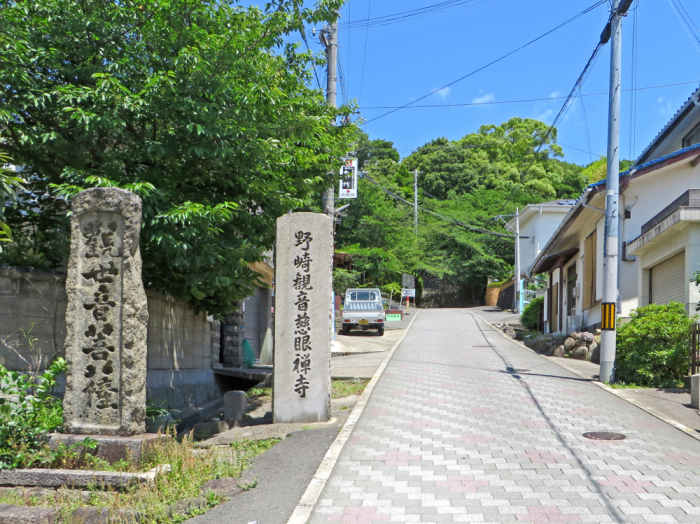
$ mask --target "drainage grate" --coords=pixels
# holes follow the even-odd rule
[[[626,439],[626,435],[618,433],[610,432],[588,432],[583,434],[583,437],[594,440],[622,440]]]

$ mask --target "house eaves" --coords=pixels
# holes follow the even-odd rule
[[[606,189],[606,180],[604,179],[598,182],[590,184],[564,219],[528,270],[527,275],[531,277],[537,274],[543,260],[549,257],[548,253],[567,231],[593,197]],[[620,174],[620,186],[623,191],[630,181],[642,176],[690,158],[700,156],[700,144],[696,144],[630,169]]]
[[[634,164],[633,167],[644,163],[653,153],[672,133],[693,110],[697,105],[700,94],[700,87],[692,94],[684,104],[644,150]]]
[[[696,144],[682,149],[640,165],[634,166],[628,170],[620,174],[620,182],[621,190],[624,191],[624,187],[632,180],[689,158],[695,157],[700,155],[700,144]],[[606,186],[606,179],[604,179],[588,186],[590,188],[594,187],[603,190]]]

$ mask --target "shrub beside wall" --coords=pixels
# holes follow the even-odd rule
[[[525,328],[531,331],[537,330],[539,320],[542,316],[544,311],[544,297],[539,297],[532,300],[524,310],[521,316],[521,322]]]
[[[615,380],[641,386],[658,387],[676,387],[688,372],[689,366],[689,354],[688,347],[690,330],[695,318],[689,318],[684,304],[673,302],[667,305],[659,305],[653,304],[633,310],[630,321],[618,327]]]

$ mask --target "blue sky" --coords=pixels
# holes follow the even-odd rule
[[[441,0],[349,0],[341,12],[339,39],[346,98],[358,100],[362,117],[370,120],[388,111],[375,107],[401,106],[451,82],[532,40],[594,4],[596,0],[474,0],[449,10],[393,24],[366,29],[359,21],[372,18],[429,6]],[[513,117],[536,118],[550,124],[565,102],[558,98],[569,94],[597,43],[610,11],[607,3],[503,61],[419,102],[419,104],[450,104],[545,99],[531,102],[460,107],[404,109],[363,126],[370,137],[392,140],[403,156],[434,138],[458,139],[485,124],[499,124]],[[684,7],[694,23],[700,28],[700,3],[696,0],[638,0],[623,24],[623,89],[638,88],[684,83],[674,86],[636,91],[636,108],[631,119],[631,92],[622,93],[622,158],[636,158],[700,83],[700,29],[693,36],[680,22],[673,5]],[[577,98],[559,126],[558,139],[568,161],[585,164],[606,153],[608,95],[594,95],[608,90],[610,46],[606,45],[582,88],[583,102]],[[348,21],[355,22],[355,30],[343,26]],[[313,50],[322,48],[309,38]],[[325,71],[319,71],[322,84],[325,80]]]

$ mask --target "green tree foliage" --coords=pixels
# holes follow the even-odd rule
[[[398,151],[393,147],[393,142],[381,139],[370,140],[367,134],[360,130],[357,130],[356,146],[355,146],[359,169],[362,169],[368,161],[375,162],[382,159],[388,159],[397,162],[401,159]]]
[[[539,297],[532,300],[525,308],[521,316],[521,322],[525,328],[531,331],[537,330],[544,311],[544,297]]]
[[[357,287],[361,275],[356,272],[347,270],[342,268],[334,268],[333,273],[333,284],[332,284],[334,293],[343,297],[344,297],[347,289]]]
[[[336,180],[326,173],[336,172],[355,135],[353,126],[334,126],[338,117],[352,113],[350,106],[337,109],[326,106],[322,91],[311,89],[311,65],[322,61],[294,45],[284,45],[283,36],[303,30],[304,25],[331,19],[341,0],[320,0],[313,9],[305,9],[298,0],[278,0],[264,9],[239,7],[237,1],[203,2],[196,0],[94,0],[86,3],[68,0],[8,1],[0,14],[2,60],[0,64],[0,124],[7,132],[2,148],[28,173],[26,207],[7,220],[34,234],[17,241],[16,255],[28,252],[43,256],[44,265],[56,267],[66,262],[68,202],[54,192],[58,185],[68,197],[81,188],[110,185],[133,190],[144,198],[141,244],[145,285],[188,300],[195,308],[221,315],[231,310],[233,301],[244,297],[256,278],[247,263],[258,261],[272,243],[274,219]],[[35,216],[21,214],[29,208]]]
[[[629,322],[618,327],[615,380],[642,386],[661,387],[675,387],[688,372],[688,349],[690,329],[695,319],[688,317],[685,305],[677,302],[673,302],[667,305],[652,304],[633,311]]]
[[[591,163],[585,167],[581,173],[589,183],[594,183],[604,179],[607,177],[607,156],[601,156],[601,158]],[[634,162],[630,160],[620,160],[619,167],[620,172],[623,172],[629,169]]]
[[[478,131],[453,142],[442,139],[434,140],[405,159],[403,163],[409,171],[418,169],[422,172],[421,187],[436,197],[444,199],[451,195],[460,195],[480,188],[523,192],[540,201],[578,196],[585,186],[585,179],[581,177],[579,167],[561,162],[555,159],[563,156],[560,146],[556,145],[556,129],[548,134],[549,127],[542,122],[531,119],[513,118],[499,126],[483,125]]]
[[[22,187],[20,179],[14,175],[12,171],[4,167],[5,164],[9,164],[10,158],[0,150],[0,242],[10,242],[12,239],[11,228],[2,220],[4,217],[4,212],[8,197],[13,200],[14,192]],[[2,244],[0,244],[0,253],[2,253]]]
[[[352,202],[337,232],[337,247],[343,251],[361,255],[355,262],[355,268],[378,285],[400,282],[400,273],[406,272],[421,276],[427,273],[437,276],[460,290],[466,300],[474,302],[483,298],[488,277],[501,277],[511,272],[514,253],[513,240],[483,233],[488,230],[506,233],[493,218],[499,214],[512,214],[516,208],[557,198],[577,198],[587,185],[581,167],[561,161],[561,149],[556,143],[556,129],[547,137],[548,125],[534,120],[514,118],[498,126],[483,126],[476,132],[452,142],[442,138],[430,142],[400,162],[395,159],[399,154],[367,157],[364,170],[373,181],[409,203],[399,202],[367,179],[360,180],[358,199]],[[419,222],[418,235],[413,234],[413,171],[419,169]],[[359,143],[383,142],[361,137]]]

